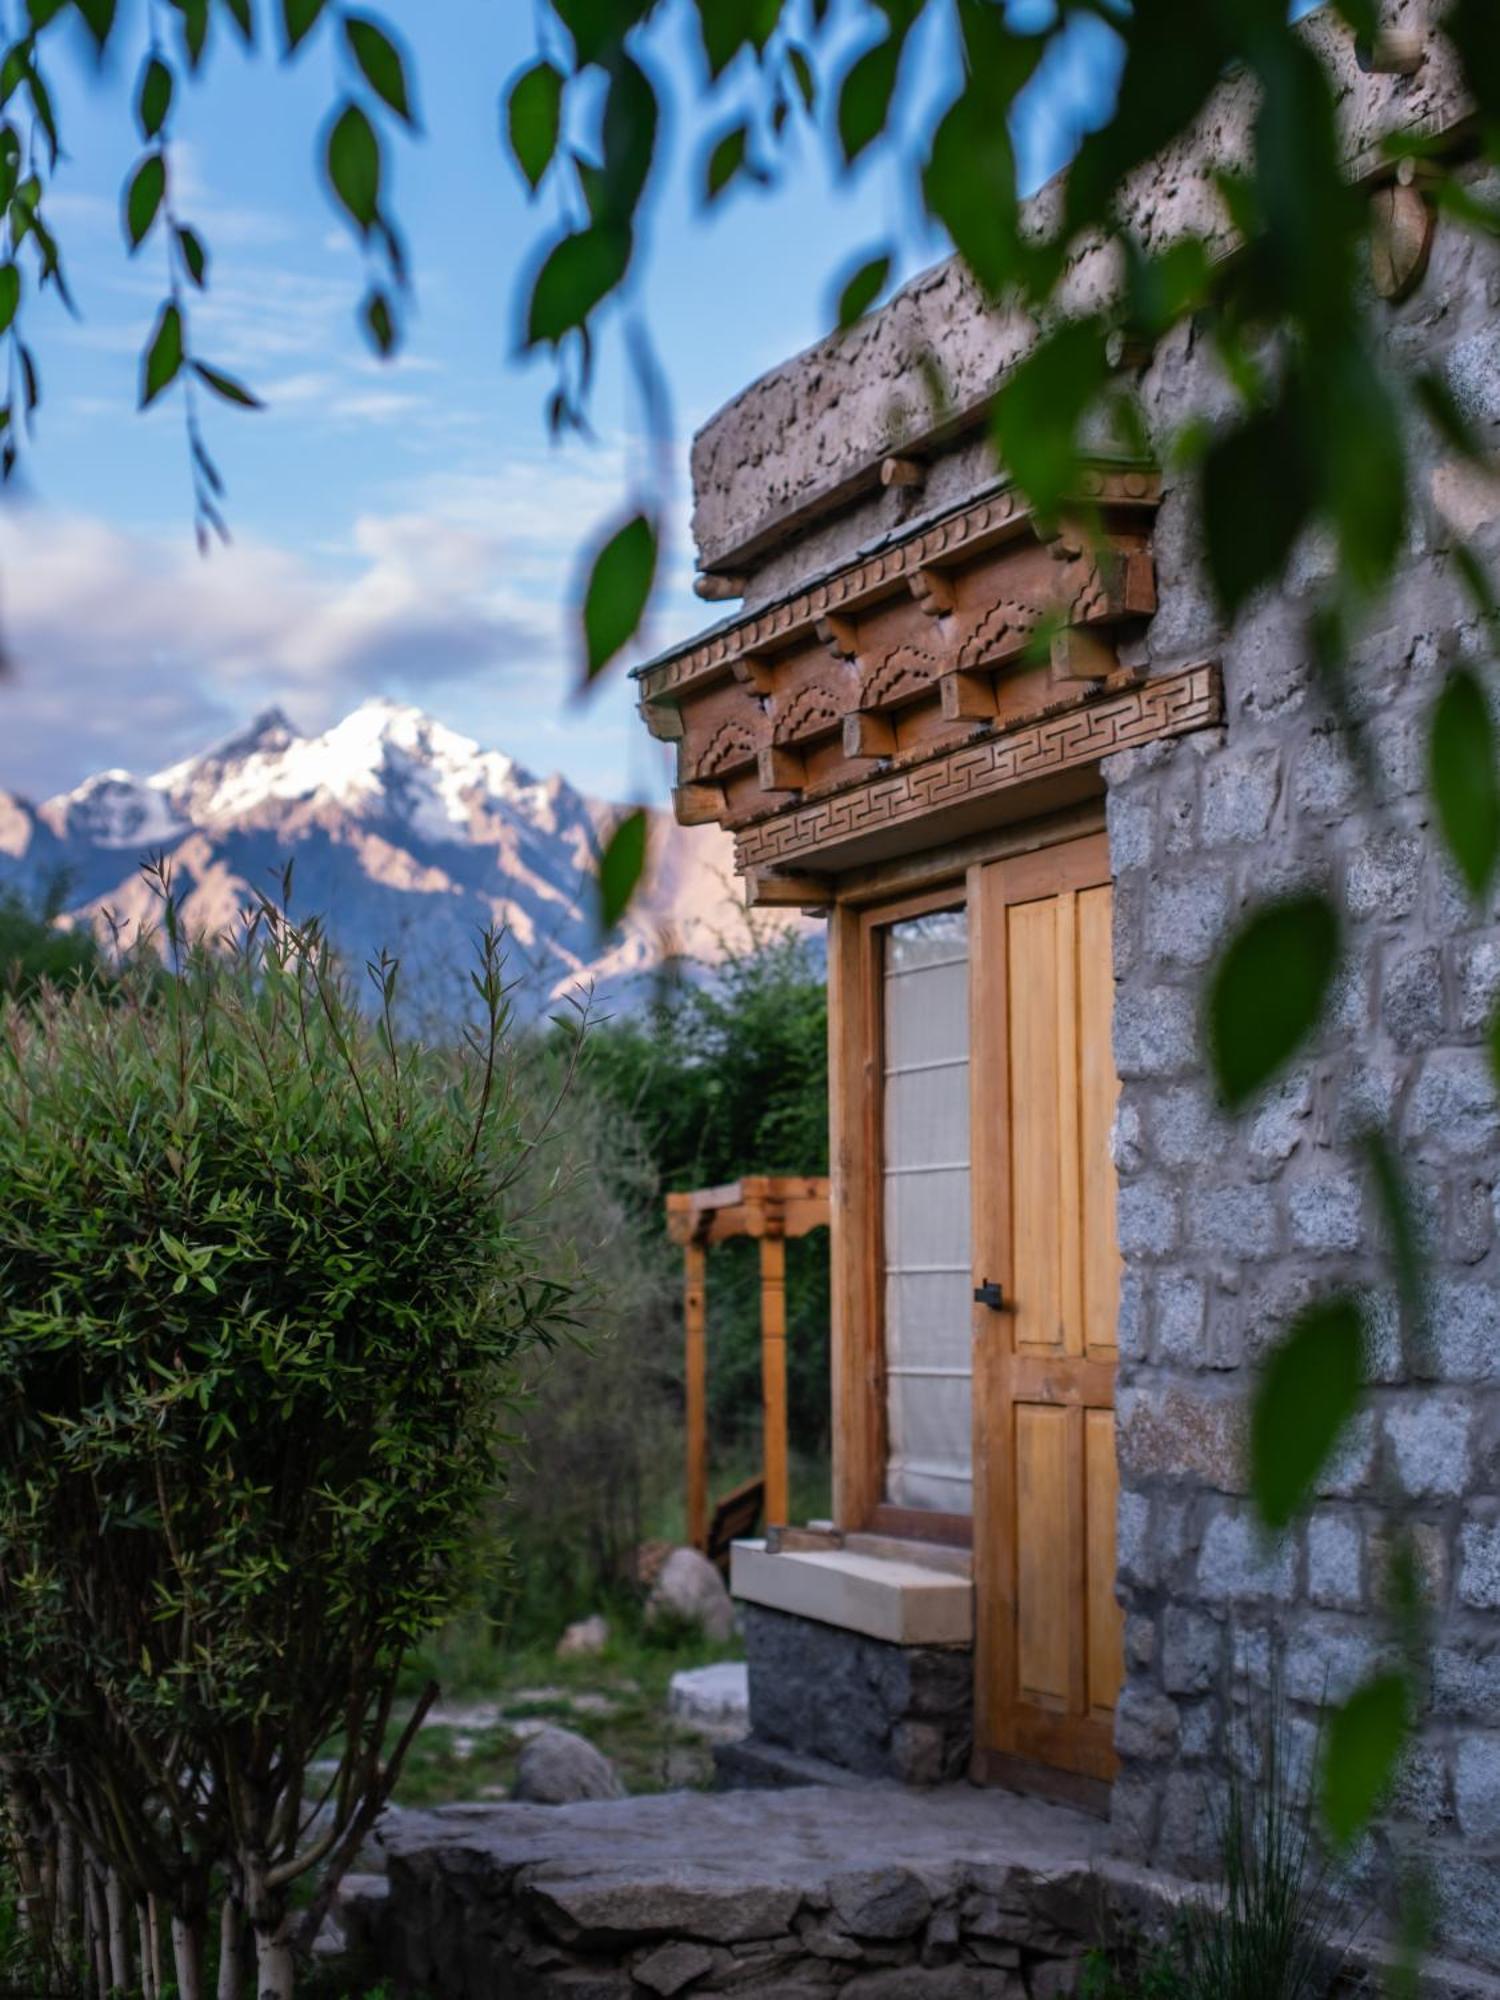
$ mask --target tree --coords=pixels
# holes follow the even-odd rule
[[[1405,438],[1412,423],[1430,424],[1463,456],[1483,462],[1483,443],[1420,361],[1399,375],[1377,363],[1360,286],[1372,216],[1343,176],[1331,82],[1283,0],[1063,0],[1044,16],[981,0],[680,0],[544,0],[536,59],[506,90],[506,126],[517,165],[531,187],[555,184],[571,221],[549,241],[525,301],[525,341],[557,356],[550,415],[559,427],[583,421],[597,341],[630,298],[661,176],[653,171],[664,86],[652,60],[653,39],[677,11],[695,22],[707,74],[702,193],[713,202],[738,182],[795,173],[794,136],[829,145],[851,170],[879,144],[897,151],[914,200],[943,228],[985,292],[1032,316],[1038,339],[993,400],[992,433],[1000,458],[1044,519],[1070,487],[1085,426],[1102,411],[1125,439],[1141,442],[1139,417],[1111,356],[1193,319],[1216,345],[1234,405],[1211,430],[1189,421],[1170,448],[1197,471],[1210,574],[1226,620],[1282,577],[1300,535],[1321,530],[1339,558],[1310,635],[1325,689],[1362,756],[1349,690],[1351,637],[1383,600],[1413,508]],[[254,400],[196,353],[187,307],[207,275],[204,244],[175,213],[163,144],[176,91],[222,24],[252,41],[267,28],[252,0],[158,0],[137,105],[146,149],[129,185],[126,226],[133,246],[162,228],[173,275],[143,366],[143,401],[183,382],[202,533],[217,525],[216,478],[196,424],[195,395]],[[322,30],[341,37],[350,84],[325,133],[326,180],[378,274],[360,307],[370,339],[384,353],[397,339],[407,260],[382,181],[384,134],[411,121],[407,68],[389,31],[334,0],[280,0],[279,23],[288,53]],[[1341,913],[1325,899],[1306,897],[1255,912],[1227,951],[1210,995],[1215,1060],[1227,1103],[1245,1106],[1313,1032],[1331,990]],[[42,62],[59,22],[83,19],[101,49],[121,46],[114,0],[28,0],[28,27],[3,60],[11,110],[0,135],[9,253],[0,265],[0,320],[18,354],[11,437],[37,404],[39,369],[21,333],[24,256],[35,283],[63,284],[46,198],[59,144]],[[1267,1376],[1256,1427],[1255,1487],[1267,1519],[1298,1504],[1358,1399],[1358,1304],[1339,1297],[1293,1331]],[[1114,111],[1081,145],[1060,200],[1042,216],[1022,207],[1010,118],[1051,50],[1085,16],[1117,36],[1124,62]],[[1248,74],[1258,99],[1248,164],[1219,176],[1216,225],[1157,248],[1133,234],[1116,199],[1132,172],[1193,127],[1230,69]],[[1476,897],[1492,884],[1500,854],[1500,774],[1485,686],[1472,668],[1455,668],[1435,705],[1429,742],[1433,799],[1450,854]],[[638,631],[656,577],[663,494],[650,478],[600,535],[581,611],[585,676],[600,674]],[[1500,162],[1500,11],[1491,0],[1451,0],[1441,23],[1473,102],[1475,144]],[[1344,1768],[1365,1771],[1370,1800],[1396,1764],[1410,1678],[1358,1694],[1331,1729]],[[955,93],[933,129],[909,130],[897,87],[917,31],[934,22],[956,34]],[[1393,141],[1393,156],[1458,225],[1495,232],[1500,218],[1436,150],[1411,134]],[[1408,1316],[1423,1313],[1422,1271],[1397,1158],[1378,1133],[1368,1145]],[[1071,315],[1062,294],[1071,256],[1089,241],[1117,250],[1123,282],[1109,304]],[[837,319],[848,325],[882,297],[893,267],[888,246],[872,245],[846,268]],[[607,907],[617,908],[641,869],[641,825],[627,819],[603,857]],[[1335,14],[1378,60],[1389,59],[1379,0],[1329,0]],[[1497,623],[1494,589],[1472,551],[1453,550],[1482,622]],[[1296,1415],[1303,1479],[1279,1490],[1270,1466]],[[632,315],[630,342],[648,411],[660,406],[649,345]]]
[[[512,1090],[497,944],[487,939],[475,977],[482,1019],[462,1057],[402,1045],[392,1028],[396,968],[375,966],[380,1011],[372,1023],[330,961],[320,932],[263,905],[230,951],[188,944],[167,901],[168,981],[139,967],[109,999],[88,987],[7,1005],[0,1021],[0,1402],[7,1446],[0,1458],[0,1812],[35,1936],[69,1961],[87,1944],[100,1994],[131,1988],[136,1939],[146,1993],[158,1992],[159,1919],[170,1919],[178,1995],[198,2000],[210,1909],[220,1905],[219,2000],[238,2000],[244,1937],[254,1936],[260,2000],[284,2000],[336,1887],[389,1793],[436,1687],[396,1722],[397,1677],[408,1647],[464,1603],[475,1576],[475,1525],[504,1468],[502,1426],[524,1354],[569,1326],[569,1289],[554,1248],[546,1260],[519,1190],[535,1138]],[[316,1870],[311,1908],[293,1913],[293,1885]]]

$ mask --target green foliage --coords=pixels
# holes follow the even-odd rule
[[[322,1855],[335,1882],[398,1769],[402,1746],[387,1739],[402,1654],[465,1599],[477,1581],[473,1523],[504,1467],[500,1422],[526,1351],[567,1328],[568,1282],[521,1213],[531,1145],[505,1047],[506,1007],[493,938],[476,975],[483,1023],[460,1058],[397,1040],[395,966],[374,966],[380,1010],[372,1022],[328,956],[316,926],[294,927],[266,904],[229,955],[186,944],[166,904],[173,976],[164,983],[128,968],[109,1003],[88,985],[6,1011],[0,1089],[0,1403],[9,1446],[0,1474],[0,1718],[15,1784],[56,1812],[65,1782],[86,1811],[90,1842],[135,1898],[150,1891],[196,1923],[216,1875],[231,1884],[263,1946],[285,1949],[289,1884]],[[345,1740],[328,1842],[305,1841],[300,1829],[308,1763],[335,1728]]]
[[[58,893],[35,909],[13,890],[0,897],[0,991],[14,998],[30,999],[43,985],[66,990],[87,982],[99,986],[111,983],[94,934],[86,929],[62,929],[55,920],[63,898]]]
[[[1321,1801],[1324,1821],[1336,1845],[1346,1848],[1359,1835],[1393,1783],[1410,1724],[1413,1706],[1411,1689],[1404,1673],[1393,1671],[1377,1675],[1362,1686],[1331,1716],[1322,1776]]]
[[[1496,735],[1487,695],[1477,676],[1470,669],[1456,669],[1449,675],[1433,712],[1429,748],[1429,781],[1447,846],[1474,896],[1482,896],[1492,878],[1500,851],[1500,776],[1497,772]]]
[[[587,582],[583,610],[586,680],[591,681],[616,657],[638,629],[655,580],[658,552],[658,533],[653,520],[637,512],[611,534],[593,559]]]
[[[1298,1316],[1284,1340],[1273,1349],[1257,1383],[1251,1418],[1251,1488],[1263,1522],[1273,1530],[1283,1529],[1309,1500],[1319,1474],[1344,1438],[1361,1399],[1365,1352],[1364,1328],[1358,1306],[1351,1298],[1337,1297],[1309,1306]]]
[[[649,821],[645,809],[637,808],[623,816],[611,831],[600,860],[598,873],[600,933],[607,936],[616,927],[629,903],[645,867]]]
[[[1223,1099],[1232,1110],[1241,1108],[1292,1059],[1319,1022],[1336,972],[1339,953],[1339,915],[1326,897],[1310,892],[1262,906],[1244,923],[1215,968],[1206,1005],[1208,1050]]]
[[[507,101],[507,127],[512,154],[534,193],[554,158],[560,127],[563,79],[552,63],[542,60],[523,71],[512,84]]]
[[[862,262],[843,282],[839,291],[836,322],[840,330],[851,326],[871,308],[888,282],[891,269],[891,259],[888,253],[882,253]]]

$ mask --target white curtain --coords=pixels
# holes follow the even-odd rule
[[[969,1051],[967,919],[962,910],[931,914],[888,927],[884,958],[884,1326],[888,1429],[886,1499],[893,1505],[963,1514],[972,1506],[971,1405],[971,1290],[968,1075]]]

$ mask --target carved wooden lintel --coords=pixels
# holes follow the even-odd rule
[[[766,869],[750,869],[744,876],[745,902],[748,907],[808,909],[825,907],[833,901],[832,886],[826,878]]]
[[[897,747],[896,727],[889,718],[878,713],[858,711],[843,717],[842,734],[844,756],[850,759],[874,759],[891,756]]]

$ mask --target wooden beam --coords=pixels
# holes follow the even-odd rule
[[[708,1462],[706,1383],[706,1257],[702,1243],[692,1241],[685,1247],[684,1312],[685,1344],[686,1523],[688,1542],[700,1550],[706,1547],[708,1520]]]
[[[1119,665],[1118,655],[1109,638],[1088,628],[1069,626],[1054,632],[1050,644],[1050,677],[1055,682],[1063,680],[1101,680],[1115,672]]]
[[[933,618],[953,611],[956,602],[955,589],[952,579],[944,573],[929,567],[923,566],[909,572],[907,581],[912,597],[922,611]]]
[[[770,663],[762,654],[744,653],[735,657],[730,663],[731,673],[737,683],[751,687],[756,693],[770,693],[774,685],[774,674]]]
[[[674,787],[672,795],[674,815],[679,823],[685,826],[719,823],[727,811],[726,797],[722,786],[701,782],[692,782]]]
[[[648,731],[657,741],[680,742],[684,735],[684,723],[680,708],[673,702],[649,698],[641,702],[640,710]]]
[[[923,486],[927,477],[927,468],[921,461],[900,455],[890,455],[883,460],[880,467],[881,484],[886,487],[913,488]]]
[[[745,596],[749,581],[743,574],[702,572],[695,576],[693,588],[700,601],[719,602],[741,599]]]
[[[779,871],[751,869],[744,876],[746,907],[792,908],[803,909],[825,907],[833,902],[833,890],[827,879],[797,874],[783,874]]]
[[[865,1526],[879,1498],[884,1467],[880,1447],[879,1361],[874,1333],[878,1303],[874,1281],[871,1192],[878,1127],[874,1108],[879,1057],[878,1012],[866,972],[866,945],[860,911],[836,904],[832,913],[828,950],[830,1141],[832,1170],[831,1315],[831,1381],[833,1416],[833,1509],[836,1526],[846,1530]]]
[[[827,613],[816,620],[815,627],[817,638],[841,660],[854,660],[858,653],[858,631],[854,620],[843,614]]]
[[[789,1515],[786,1375],[785,1242],[779,1233],[767,1233],[760,1238],[760,1253],[765,1519],[768,1526],[785,1527]]]
[[[843,754],[849,758],[878,758],[894,754],[897,747],[896,726],[888,716],[874,712],[855,712],[842,718]]]

